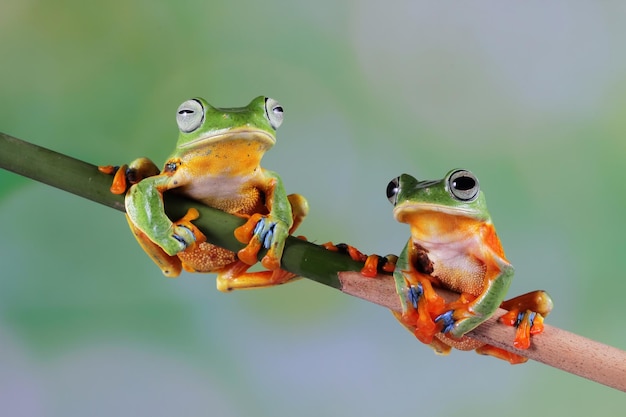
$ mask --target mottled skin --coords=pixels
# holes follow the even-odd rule
[[[530,334],[541,332],[543,319],[553,307],[547,292],[537,291],[503,302],[513,276],[513,267],[506,258],[487,209],[484,196],[473,173],[465,170],[452,170],[440,181],[419,181],[406,173],[390,182],[386,194],[394,206],[393,217],[411,227],[411,237],[397,260],[394,276],[403,311],[394,315],[421,341],[430,345],[438,353],[447,354],[452,347],[496,356],[514,363],[525,362],[524,358],[463,336],[492,316],[499,306],[508,307],[515,319],[508,324],[519,325],[515,345],[522,348],[528,347]],[[446,288],[462,294],[457,300],[447,303],[433,290],[433,286]]]
[[[286,238],[300,223],[308,211],[308,203],[299,195],[287,195],[278,174],[260,167],[261,157],[276,143],[275,132],[282,122],[284,111],[277,101],[265,97],[257,97],[248,106],[240,108],[215,108],[200,98],[185,101],[179,108],[176,117],[180,132],[176,148],[160,172],[154,163],[143,157],[117,171],[112,188],[114,193],[125,193],[128,181],[133,184],[126,194],[125,203],[129,224],[139,243],[166,275],[170,277],[178,276],[182,269],[192,272],[214,272],[218,274],[217,285],[221,291],[276,285],[289,281],[295,276],[280,269],[280,261]],[[171,190],[192,198],[210,206],[247,219],[247,223],[236,230],[235,235],[246,247],[237,253],[207,243],[201,232],[190,222],[199,216],[194,209],[180,220],[173,222],[166,216],[163,205],[163,194]],[[269,249],[261,264],[270,271],[247,272],[248,267],[257,262],[258,251],[263,248]],[[112,167],[102,167],[103,171],[112,172]]]

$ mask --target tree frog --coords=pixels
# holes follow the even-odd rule
[[[404,174],[392,180],[387,187],[387,197],[394,207],[393,212],[395,219],[410,226],[411,237],[399,256],[393,274],[402,307],[402,313],[394,313],[397,319],[421,341],[430,345],[437,353],[446,354],[454,347],[463,350],[474,350],[516,363],[526,362],[525,358],[463,336],[492,316],[499,306],[509,310],[504,322],[518,327],[514,346],[525,349],[530,345],[530,335],[543,331],[543,318],[552,310],[552,301],[545,291],[537,291],[503,302],[514,272],[513,267],[506,258],[493,224],[477,179],[469,170],[456,169],[447,173],[443,180],[419,181],[410,175]],[[462,294],[456,301],[446,302],[433,290],[433,286],[443,287]]]
[[[113,166],[101,167],[101,172],[116,173],[111,190],[119,195],[126,192],[125,205],[130,228],[140,244],[167,277],[177,277],[183,269],[192,272],[217,272],[217,288],[223,291],[235,289],[270,286],[285,283],[296,276],[279,268],[286,237],[300,224],[308,211],[308,203],[301,195],[287,195],[280,177],[275,173],[260,167],[261,158],[276,142],[275,131],[283,122],[283,108],[276,100],[265,97],[257,97],[244,108],[218,108],[210,106],[202,97],[184,101],[177,110],[176,119],[180,133],[176,147],[161,171],[148,158],[140,158],[117,170]],[[164,212],[163,193],[172,190],[210,206],[247,219],[246,223],[235,231],[236,238],[247,246],[236,254],[208,243],[203,235],[191,222],[199,216],[196,210],[190,210],[182,219],[172,222]],[[265,271],[247,272],[248,268],[257,262],[258,251],[263,248],[268,250],[262,261]],[[126,193],[128,181],[132,184]]]

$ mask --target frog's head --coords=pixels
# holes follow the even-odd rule
[[[191,149],[206,146],[227,140],[243,139],[259,143],[265,149],[272,147],[276,141],[275,134],[277,128],[283,123],[283,108],[276,100],[261,96],[251,101],[246,107],[236,108],[217,108],[210,105],[203,98],[196,98],[185,101],[178,108],[176,118],[180,132],[177,144],[178,149]]]
[[[462,228],[471,224],[482,223],[490,221],[484,196],[480,189],[477,178],[469,171],[461,169],[451,170],[442,180],[426,181],[420,181],[407,174],[403,174],[390,182],[387,188],[387,197],[394,206],[394,216],[398,221],[409,224],[425,233],[434,235],[438,233],[444,234],[450,233],[456,228]]]

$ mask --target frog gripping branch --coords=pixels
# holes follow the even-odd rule
[[[470,171],[457,169],[449,172],[442,180],[420,181],[409,175],[404,174],[392,180],[387,187],[387,197],[394,206],[393,217],[411,227],[411,237],[399,257],[393,274],[403,313],[394,313],[397,319],[422,342],[430,345],[437,353],[448,354],[452,347],[463,350],[475,350],[479,353],[495,356],[513,363],[524,363],[526,358],[480,342],[464,335],[491,317],[499,307],[508,308],[510,312],[500,321],[518,328],[514,345],[523,350],[530,346],[530,335],[543,331],[543,318],[552,310],[552,301],[545,291],[535,291],[503,302],[513,275],[513,268],[506,258],[487,209],[485,199],[475,176]],[[455,300],[447,303],[432,287],[442,287],[462,294]]]
[[[523,343],[516,348],[510,344],[511,332],[497,321],[518,326],[518,332],[534,334],[543,330],[542,318],[553,306],[546,292],[537,291],[503,302],[496,313],[466,335],[478,341],[478,345],[493,344],[505,350],[517,353],[539,362],[621,391],[626,392],[626,351],[550,325],[545,325],[545,332],[533,342],[532,348],[525,351]],[[51,186],[120,211],[125,211],[124,198],[119,197],[126,191],[126,180],[136,184],[135,170],[127,167],[119,168],[112,186],[121,185],[121,192],[110,193],[110,177],[98,174],[94,165],[16,138],[0,132],[0,168]],[[375,279],[368,278],[362,273],[366,256],[353,250],[363,261],[358,262],[345,255],[333,253],[323,247],[289,236],[281,265],[295,275],[302,276],[350,295],[387,308],[402,316],[403,308],[415,308],[413,302],[419,303],[419,288],[408,289],[404,284],[401,296],[397,294],[395,280],[389,274],[378,274]],[[197,225],[211,241],[238,252],[242,248],[232,234],[241,221],[235,216],[174,195],[166,195],[167,212],[176,217],[186,217],[192,229]],[[305,199],[294,194],[288,197],[292,210],[293,223],[290,230],[295,229],[306,213]],[[443,281],[435,284],[436,292],[449,301],[471,301],[476,298],[446,290]],[[365,264],[367,274],[377,270],[375,263],[385,262],[384,271],[393,271],[395,267],[394,257],[381,258],[370,254],[371,262]],[[431,258],[421,250],[413,261],[416,270],[428,271]],[[387,196],[401,195],[401,182],[391,181]],[[461,179],[453,188],[470,190],[472,181]],[[454,323],[431,316],[432,320],[446,326],[448,337]],[[117,170],[113,167],[101,167],[101,171],[111,174]],[[154,172],[139,173],[146,176],[159,174],[159,170],[153,165]],[[498,237],[494,234],[485,235],[484,242]],[[196,208],[203,215],[194,221]],[[247,266],[242,263],[243,275]],[[533,304],[541,307],[533,311]],[[146,238],[139,242],[152,242]],[[235,258],[234,251],[228,255]],[[444,344],[443,350],[451,347]],[[348,254],[351,247],[345,247]],[[431,266],[435,270],[435,261]]]
[[[180,131],[176,149],[165,163],[161,172],[150,159],[140,158],[118,169],[111,166],[100,167],[101,171],[115,175],[111,191],[117,194],[126,193],[125,202],[127,217],[131,230],[144,250],[168,277],[177,277],[183,269],[190,272],[217,272],[217,288],[222,291],[277,285],[290,281],[296,275],[280,269],[282,253],[286,239],[301,222],[308,212],[308,204],[301,195],[287,195],[278,174],[260,167],[261,158],[276,142],[275,131],[283,122],[283,108],[276,100],[258,96],[248,106],[241,108],[215,108],[199,97],[186,101],[178,107],[176,119]],[[247,245],[238,254],[206,242],[206,238],[191,222],[199,217],[195,210],[190,210],[183,218],[172,222],[165,213],[163,194],[169,191],[176,192],[213,207],[246,219],[246,223],[235,231],[236,239]],[[248,268],[257,262],[259,251],[268,249],[261,263],[268,271],[248,272]]]

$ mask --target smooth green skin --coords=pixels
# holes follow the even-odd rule
[[[222,202],[241,197],[240,188],[250,183],[268,183],[274,179],[275,184],[267,203],[271,208],[268,219],[253,237],[261,238],[273,227],[271,242],[269,249],[280,258],[292,221],[292,211],[282,181],[278,175],[257,165],[251,167],[255,175],[241,174],[234,167],[232,173],[216,172],[208,172],[211,166],[202,166],[203,157],[210,154],[216,137],[222,143],[235,139],[247,138],[253,143],[262,142],[263,147],[249,149],[245,152],[257,154],[259,160],[267,149],[271,148],[275,142],[275,130],[266,111],[266,102],[271,99],[261,96],[251,101],[246,107],[236,108],[214,108],[201,98],[194,99],[204,107],[204,116],[199,127],[190,132],[180,131],[176,147],[166,163],[163,171],[168,170],[168,164],[175,159],[183,161],[174,175],[157,175],[146,178],[131,187],[126,195],[125,202],[126,210],[129,220],[153,242],[160,246],[167,254],[172,256],[183,250],[195,241],[194,235],[188,228],[175,225],[165,213],[162,195],[165,191],[183,186],[181,193],[213,207],[216,199]],[[231,161],[238,161],[238,155],[233,154]],[[143,168],[144,163],[140,162],[138,168]],[[240,171],[244,172],[249,167],[245,167]]]
[[[405,313],[409,307],[407,297],[406,281],[402,270],[409,270],[409,247],[415,242],[430,250],[429,257],[445,251],[445,257],[449,257],[451,253],[462,256],[466,255],[481,258],[485,252],[489,253],[489,259],[493,259],[500,271],[491,284],[475,301],[472,310],[475,316],[457,321],[449,334],[459,338],[489,318],[497,309],[505,298],[513,276],[514,270],[512,266],[506,259],[493,253],[491,248],[473,239],[466,243],[450,242],[434,245],[422,240],[417,236],[412,236],[402,251],[398,259],[394,273],[396,288],[401,300],[401,305]],[[398,179],[398,188],[396,201],[394,205],[394,215],[397,219],[407,212],[417,209],[428,209],[441,211],[449,214],[468,217],[482,222],[491,224],[491,218],[486,205],[484,194],[480,191],[475,199],[471,201],[461,201],[451,193],[449,185],[450,176],[458,170],[449,171],[443,179],[432,181],[419,181],[415,178],[407,174],[402,174]]]

